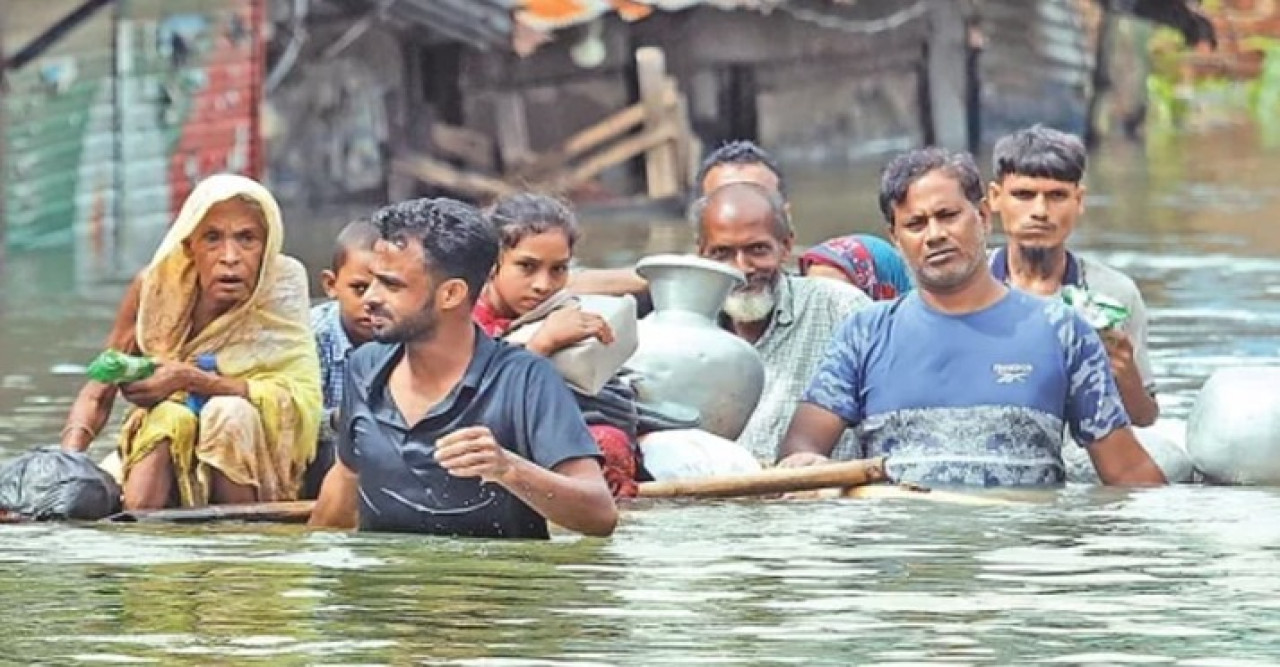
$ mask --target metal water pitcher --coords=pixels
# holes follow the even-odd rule
[[[745,427],[762,394],[765,375],[763,363],[756,349],[749,343],[718,325],[716,320],[725,299],[733,288],[746,283],[741,271],[713,261],[689,255],[657,255],[640,260],[635,270],[648,281],[655,310],[638,323],[638,349],[625,365],[641,375],[635,386],[639,400],[652,403],[674,402],[698,409],[701,429],[729,439],[736,439]]]

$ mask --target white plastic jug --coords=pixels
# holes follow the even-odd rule
[[[576,302],[583,311],[598,314],[608,323],[614,335],[614,341],[606,345],[594,337],[565,348],[551,355],[550,360],[561,375],[572,388],[584,394],[597,395],[608,381],[617,373],[638,348],[636,299],[629,295],[618,297],[598,295],[583,295],[566,301],[560,307]],[[539,320],[515,329],[506,336],[507,341],[518,344],[526,344],[546,320]]]

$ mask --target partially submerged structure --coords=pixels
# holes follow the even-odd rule
[[[1014,127],[1038,121],[1085,133],[1098,79],[1096,32],[1080,11],[1082,3],[1188,26],[1188,40],[1204,39],[1184,0],[400,0],[44,0],[5,14],[6,62],[3,227],[9,248],[36,248],[77,242],[85,263],[129,272],[142,264],[195,179],[225,169],[265,178],[284,203],[291,226],[338,222],[387,200],[440,192],[482,201],[516,188],[550,189],[584,202],[680,199],[688,189],[702,146],[736,138],[753,138],[789,162],[845,162],[925,143],[973,148]]]

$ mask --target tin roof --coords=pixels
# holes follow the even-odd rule
[[[422,26],[451,40],[465,43],[480,49],[507,48],[514,30],[513,13],[519,6],[521,0],[377,0],[382,15],[390,19]]]
[[[725,10],[749,10],[766,13],[787,5],[800,4],[797,0],[523,0],[516,16],[521,23],[536,30],[547,31],[569,27],[590,21],[609,13],[616,12],[623,20],[634,21],[648,17],[655,10],[674,12],[700,6],[707,6]],[[802,4],[818,4],[837,7],[841,5],[852,6],[857,0],[821,0]]]
[[[676,12],[700,6],[726,10],[745,10],[766,13],[778,11],[795,19],[856,33],[871,33],[891,29],[926,12],[929,0],[887,2],[874,0],[363,0],[368,5],[377,7],[385,17],[424,27],[444,37],[484,49],[494,48],[511,49],[517,34],[523,30],[547,36],[551,32],[589,22],[606,15],[615,14],[627,21],[637,21],[649,17],[656,11]],[[1214,41],[1212,27],[1198,10],[1199,0],[1123,0],[1113,5],[1115,9],[1182,30],[1189,43]]]

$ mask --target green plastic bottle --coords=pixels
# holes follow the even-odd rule
[[[96,381],[108,384],[117,384],[133,382],[148,378],[155,372],[156,364],[154,360],[148,357],[134,356],[128,355],[113,349],[109,349],[99,354],[88,367],[87,373],[90,378]]]
[[[1104,295],[1099,294],[1071,285],[1063,287],[1061,294],[1064,301],[1077,310],[1096,331],[1106,331],[1115,329],[1124,324],[1130,316],[1129,310],[1121,303]]]

